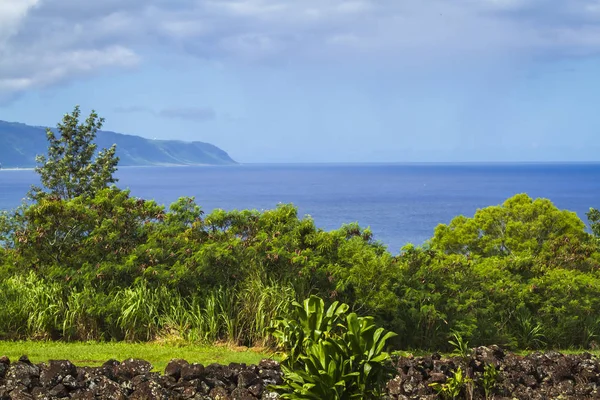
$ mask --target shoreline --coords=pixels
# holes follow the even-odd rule
[[[163,164],[159,164],[137,165],[122,165],[118,167],[118,169],[125,168],[141,168],[164,167],[218,167],[222,167],[239,166],[242,164],[172,164],[167,163]],[[1,167],[0,171],[34,171],[36,167]]]

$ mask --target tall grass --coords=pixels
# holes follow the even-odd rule
[[[57,327],[62,319],[65,306],[63,299],[61,286],[57,284],[49,284],[42,281],[32,273],[28,275],[12,277],[0,283],[0,321],[0,332],[4,337],[11,338],[23,336],[39,339],[51,338],[57,335]]]
[[[31,274],[23,277],[15,276],[0,282],[0,339],[22,339],[103,340],[148,341],[160,339],[170,339],[201,343],[228,342],[239,345],[252,346],[263,346],[267,344],[265,329],[274,318],[287,314],[292,301],[297,300],[293,287],[270,282],[266,283],[258,279],[248,282],[240,288],[215,288],[202,295],[182,296],[179,292],[162,287],[153,287],[143,283],[105,293],[90,287],[79,289],[66,289],[62,284],[50,283]]]

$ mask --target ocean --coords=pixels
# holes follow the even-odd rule
[[[282,203],[292,203],[297,206],[300,215],[311,215],[317,226],[327,230],[339,228],[343,223],[357,222],[364,227],[370,226],[375,238],[386,245],[395,254],[407,243],[421,244],[432,236],[435,227],[441,223],[447,223],[456,215],[472,216],[478,208],[499,204],[512,195],[525,192],[531,196],[549,198],[559,208],[574,211],[585,221],[585,214],[591,207],[600,208],[600,164],[296,164],[182,167],[121,167],[117,174],[119,187],[130,189],[133,196],[154,200],[167,205],[182,196],[193,196],[205,212],[218,208],[229,210],[238,209],[271,209]],[[0,170],[0,209],[10,209],[19,205],[31,185],[37,182],[37,176],[32,170]]]

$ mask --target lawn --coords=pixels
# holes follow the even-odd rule
[[[264,358],[271,358],[271,354],[245,349],[235,349],[224,346],[192,345],[181,345],[157,343],[91,342],[75,342],[77,343],[25,341],[16,342],[0,341],[0,356],[8,356],[11,361],[16,361],[21,355],[27,355],[31,361],[35,363],[66,359],[78,366],[98,366],[110,359],[122,360],[130,358],[140,358],[150,362],[154,366],[154,370],[162,372],[167,364],[172,359],[179,358],[206,365],[213,363],[226,364],[233,362],[251,364],[255,364]]]

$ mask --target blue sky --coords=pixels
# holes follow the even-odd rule
[[[77,103],[86,111],[93,108],[106,119],[105,129],[152,138],[208,141],[221,147],[239,162],[598,161],[600,146],[600,0],[111,0],[92,2],[77,0],[0,0],[0,119],[52,126]]]

